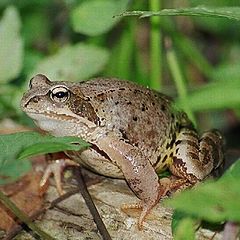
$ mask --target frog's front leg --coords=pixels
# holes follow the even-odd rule
[[[223,139],[219,132],[215,130],[210,131],[206,132],[200,138],[194,129],[183,128],[180,132],[177,138],[175,143],[175,147],[172,159],[172,163],[170,167],[170,171],[184,182],[189,185],[189,181],[192,185],[207,177],[212,171],[216,169],[220,166],[224,159],[223,150]]]
[[[143,155],[140,150],[128,143],[109,137],[100,140],[98,144],[99,148],[108,154],[109,158],[121,169],[124,176],[126,180],[130,187],[136,195],[142,201],[138,204],[133,205],[129,205],[125,208],[142,208],[142,211],[138,220],[138,227],[141,229],[144,220],[146,216],[154,206],[158,203],[161,196],[165,194],[165,188],[161,185],[160,185],[158,177],[155,171],[150,162]]]
[[[64,169],[69,166],[80,166],[77,163],[69,159],[57,159],[59,160],[54,160],[50,163],[48,165],[46,169],[45,170],[40,183],[40,190],[45,189],[46,186],[49,178],[52,174],[54,177],[56,186],[58,194],[61,195],[65,194],[64,193],[64,190],[62,189],[61,176],[63,169]]]

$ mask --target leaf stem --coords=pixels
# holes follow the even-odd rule
[[[104,240],[110,240],[112,239],[105,226],[93,201],[90,194],[89,193],[82,174],[81,168],[75,168],[74,171],[78,183],[79,189],[80,192],[89,210],[92,215],[94,220],[101,235]]]
[[[171,74],[175,83],[178,92],[179,100],[180,102],[184,103],[184,106],[183,107],[185,112],[186,112],[190,119],[196,127],[196,120],[193,113],[191,109],[187,103],[187,90],[186,81],[180,68],[176,54],[173,48],[172,47],[172,43],[170,38],[166,39],[166,50],[167,60]]]
[[[135,19],[131,19],[131,21],[129,22],[127,27],[123,32],[119,47],[118,56],[118,62],[117,66],[118,76],[119,76],[124,79],[131,79],[132,72],[131,70],[134,42],[135,29],[136,21],[133,20]]]
[[[156,90],[160,90],[162,83],[162,37],[160,29],[160,18],[158,17],[151,17],[150,20],[151,25],[150,34],[150,65],[151,63],[150,69],[151,67],[150,74],[150,87]],[[160,11],[162,3],[162,0],[151,0],[149,1],[150,5],[150,10],[153,11]]]

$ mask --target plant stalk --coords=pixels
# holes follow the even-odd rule
[[[185,111],[192,122],[193,122],[194,126],[196,126],[196,120],[192,111],[188,105],[187,100],[187,90],[186,81],[181,70],[176,54],[173,48],[172,49],[172,44],[171,39],[166,39],[166,48],[167,52],[166,55],[169,68],[177,89],[178,93],[178,97],[180,102],[185,104],[182,106],[184,111]]]
[[[150,20],[151,25],[150,34],[150,86],[151,88],[156,90],[160,90],[162,85],[162,36],[160,28],[160,17],[151,17]],[[162,6],[162,0],[151,0],[149,1],[150,7],[150,11],[160,11]]]
[[[52,237],[45,232],[40,229],[37,225],[33,223],[29,217],[23,212],[1,191],[0,192],[0,199],[1,201],[9,210],[15,214],[15,216],[23,222],[33,231],[43,239],[49,240],[53,240],[56,239]]]

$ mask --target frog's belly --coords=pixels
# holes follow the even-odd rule
[[[66,153],[70,158],[84,166],[92,171],[102,175],[111,177],[116,178],[124,178],[122,172],[119,167],[115,165],[108,159],[103,156],[93,149],[90,148],[85,150],[81,152],[67,151]]]

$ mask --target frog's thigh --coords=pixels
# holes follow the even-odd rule
[[[130,187],[133,191],[141,200],[140,204],[138,206],[142,208],[142,211],[138,223],[139,228],[145,218],[145,217],[149,212],[158,202],[161,196],[164,191],[164,187],[160,186],[158,177],[154,169],[148,160],[143,155],[138,149],[127,143],[123,141],[118,141],[113,138],[108,137],[101,140],[98,144],[99,148],[107,153],[110,158],[114,161],[113,163],[117,165],[122,171],[124,176]]]
[[[222,138],[218,132],[214,130],[213,131],[205,132],[200,139],[195,131],[187,128],[183,128],[180,133],[176,140],[176,147],[173,156],[173,163],[170,167],[170,171],[176,176],[186,179],[192,183],[196,183],[198,181],[203,179],[211,173],[211,171],[219,166],[223,160],[223,153],[222,149],[223,143]]]
[[[141,199],[145,201],[149,201],[151,199],[156,199],[158,197],[159,187],[158,177],[154,169],[146,157],[144,157],[140,150],[129,144],[123,141],[118,141],[113,137],[108,137],[101,140],[98,145],[101,149],[107,153],[110,159],[112,159],[113,163],[117,165],[121,170],[126,180],[131,188],[137,196]]]

